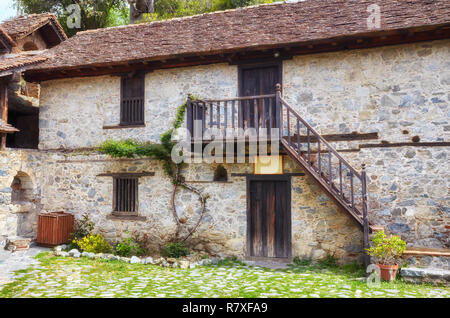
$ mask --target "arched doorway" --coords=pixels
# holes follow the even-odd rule
[[[36,194],[33,183],[29,175],[24,172],[19,171],[14,178],[11,184],[11,203],[17,205],[17,236],[24,237],[34,237],[36,232],[37,218]]]

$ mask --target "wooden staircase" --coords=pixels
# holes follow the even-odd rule
[[[281,94],[281,86],[277,84],[275,94],[255,96],[248,96],[226,99],[205,100],[193,99],[189,95],[187,102],[187,127],[193,142],[197,140],[195,136],[200,136],[203,141],[207,131],[213,129],[217,132],[221,132],[222,139],[228,136],[230,129],[239,136],[243,135],[245,130],[253,129],[258,137],[269,137],[261,131],[270,131],[270,135],[277,133],[276,139],[280,141],[281,146],[294,162],[316,181],[323,190],[364,232],[364,248],[369,247],[369,233],[380,229],[369,223],[367,213],[367,191],[365,166],[363,163],[361,173],[356,170],[313,128],[284,100]]]
[[[369,246],[369,232],[376,231],[376,227],[369,223],[367,213],[367,178],[365,168],[365,164],[362,164],[361,174],[355,170],[330,144],[295,111],[281,95],[281,87],[277,84],[276,91],[276,105],[279,112],[278,124],[281,146],[292,159],[298,165],[310,176],[311,176],[329,197],[357,224],[361,227],[364,232],[364,249]]]

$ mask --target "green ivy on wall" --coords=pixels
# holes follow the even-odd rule
[[[183,125],[186,110],[187,102],[178,107],[176,113],[172,128],[160,135],[160,143],[142,142],[133,139],[119,140],[109,140],[101,144],[98,149],[100,153],[106,154],[114,158],[128,158],[145,157],[155,159],[162,163],[165,173],[172,180],[173,188],[171,199],[172,214],[177,226],[173,241],[179,241],[184,242],[195,232],[200,224],[206,209],[206,202],[208,195],[203,194],[200,190],[186,183],[182,173],[183,162],[179,163],[174,163],[171,156],[173,147],[175,146],[175,142],[173,142],[172,137],[175,131]],[[180,238],[181,232],[187,223],[184,219],[181,221],[176,211],[175,202],[176,191],[181,187],[198,195],[201,205],[201,212],[197,221],[184,237]]]

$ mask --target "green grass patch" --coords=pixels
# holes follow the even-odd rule
[[[115,297],[210,297],[245,297],[289,297],[293,298],[312,297],[340,297],[344,298],[363,297],[441,297],[450,298],[450,291],[449,287],[436,287],[429,285],[421,285],[409,284],[399,280],[391,283],[383,282],[378,287],[370,287],[360,278],[364,272],[357,264],[342,266],[332,266],[296,264],[287,269],[279,270],[247,266],[236,258],[231,258],[220,261],[217,265],[201,266],[193,269],[165,268],[153,265],[131,264],[115,260],[97,260],[85,258],[70,258],[56,257],[49,253],[41,253],[36,257],[41,263],[24,270],[17,271],[15,281],[4,286],[0,293],[0,297],[6,298],[29,297],[85,297],[92,298]]]

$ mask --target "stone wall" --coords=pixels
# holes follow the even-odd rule
[[[0,242],[2,237],[25,236],[35,236],[37,227],[37,214],[42,208],[40,203],[41,195],[41,184],[39,179],[42,165],[42,156],[40,152],[32,150],[6,150],[0,152]],[[20,181],[20,187],[13,186],[15,179]],[[20,193],[13,193],[17,190]]]
[[[448,147],[387,147],[385,148],[363,148],[359,153],[345,154],[356,166],[363,162],[367,164],[369,199],[369,217],[375,224],[383,225],[388,232],[399,235],[407,242],[409,246],[437,248],[450,248],[450,211],[449,186],[450,176],[448,160]]]
[[[147,74],[145,80],[145,113],[146,127],[140,128],[102,129],[106,126],[118,125],[120,120],[120,76],[108,76],[49,81],[41,84],[40,125],[40,149],[93,147],[108,139],[133,138],[145,141],[159,141],[159,135],[170,128],[171,121],[175,118],[176,108],[185,102],[188,93],[205,98],[220,97],[235,97],[237,92],[237,67],[224,64],[213,65],[167,70],[158,70]]]
[[[341,153],[357,170],[364,161],[367,165],[370,212],[369,217],[374,224],[383,225],[388,232],[400,235],[412,246],[443,248],[450,248],[450,212],[448,146],[425,147],[418,143],[400,147],[391,147],[359,148],[360,144],[380,144],[382,140],[391,143],[412,143],[414,137],[419,138],[420,142],[448,142],[450,135],[449,111],[450,91],[450,40],[437,41],[372,49],[294,57],[283,64],[283,94],[290,104],[311,124],[322,134],[349,133],[355,131],[362,133],[377,132],[380,140],[356,142],[334,142],[334,146],[339,149],[354,149],[358,151]]]
[[[421,141],[449,141],[450,127],[448,120],[450,77],[449,47],[450,40],[438,41],[370,49],[301,56],[285,61],[283,65],[283,94],[288,101],[301,115],[307,121],[323,134],[348,133],[355,131],[360,132],[378,132],[381,140],[392,142],[410,142],[412,136],[419,136]]]
[[[148,159],[132,160],[112,160],[102,156],[81,157],[62,159],[54,158],[48,161],[46,169],[56,172],[51,175],[43,176],[42,185],[45,190],[42,202],[46,210],[63,210],[74,213],[78,218],[84,213],[89,213],[101,231],[111,240],[126,236],[128,232],[137,231],[149,234],[156,245],[161,244],[172,236],[175,230],[170,204],[172,185],[157,162]],[[292,178],[292,227],[293,255],[318,258],[333,254],[345,261],[353,260],[359,255],[362,237],[360,229],[325,196],[318,194],[318,187],[306,176]],[[251,164],[234,164],[224,165],[229,175],[229,182],[213,182],[214,165],[192,164],[187,167],[184,173],[188,182],[210,195],[205,216],[191,243],[195,246],[205,249],[213,253],[244,256],[246,243],[246,214],[247,198],[245,177],[231,177],[232,173],[250,173],[254,170]],[[108,172],[145,172],[155,172],[155,176],[141,177],[139,181],[139,216],[145,217],[146,221],[134,221],[111,218],[113,189],[111,177],[97,177],[98,174]],[[188,226],[195,224],[199,215],[198,197],[182,189],[176,196],[176,203],[180,217],[188,218]],[[286,172],[299,172],[292,162],[286,158]]]
[[[3,154],[2,163],[6,163],[9,168],[1,171],[5,175],[1,182],[2,203],[0,207],[0,234],[6,236],[14,236],[19,229],[13,225],[18,223],[17,215],[11,203],[11,184],[14,176],[20,171],[27,173],[36,185],[39,211],[64,211],[72,213],[78,218],[87,212],[96,225],[96,229],[112,242],[116,241],[134,231],[148,234],[156,248],[171,238],[175,230],[175,224],[172,217],[170,204],[172,187],[170,180],[165,176],[161,166],[158,162],[148,159],[111,159],[103,155],[78,153],[66,154],[56,152],[8,151]],[[362,231],[343,212],[339,211],[333,202],[319,191],[318,186],[309,177],[303,176],[292,177],[292,256],[322,258],[329,254],[333,254],[343,262],[353,261],[361,254]],[[194,248],[202,249],[216,254],[244,256],[246,245],[247,197],[245,177],[230,176],[234,173],[250,173],[254,170],[252,164],[225,164],[229,178],[228,182],[213,182],[215,165],[190,164],[185,171],[186,180],[210,196],[202,223],[190,242]],[[97,176],[103,173],[119,173],[122,172],[136,173],[143,172],[155,172],[155,176],[139,177],[139,216],[146,220],[128,220],[112,217],[113,183],[112,177]],[[198,197],[187,191],[179,190],[176,199],[179,216],[188,219],[187,225],[194,225],[199,215]],[[285,157],[285,172],[302,172],[289,159]],[[33,221],[29,226],[33,228],[32,235],[36,234],[35,209]]]

